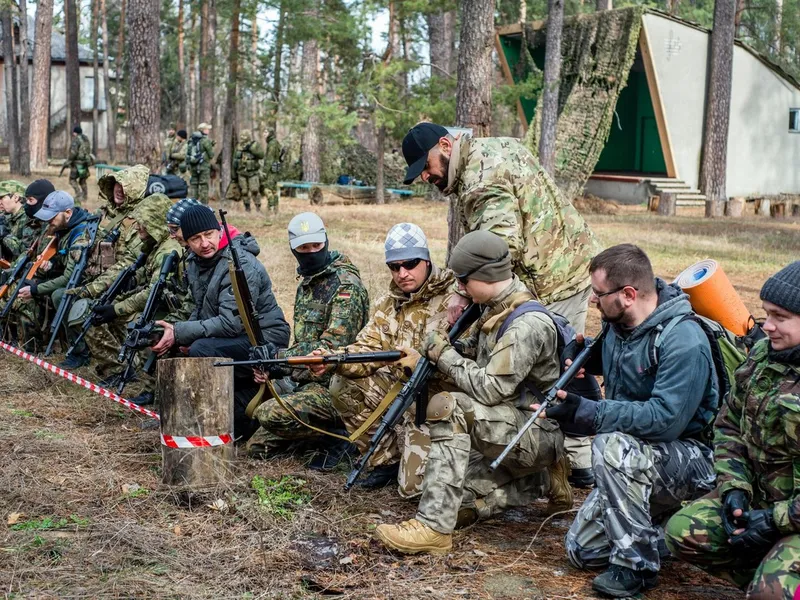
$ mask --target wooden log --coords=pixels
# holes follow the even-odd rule
[[[792,209],[792,217],[800,217],[800,204],[793,204]]]
[[[677,193],[664,192],[660,194],[657,213],[662,216],[675,216],[676,212]]]
[[[216,368],[212,365],[220,358],[177,358],[157,361],[156,397],[161,407],[161,431],[164,436],[220,436],[233,433],[233,368]],[[186,448],[172,448],[162,444],[162,480],[164,484],[195,489],[229,481],[231,477],[231,462],[234,457],[234,446],[232,441],[224,445]]]
[[[784,218],[786,211],[786,206],[785,202],[780,202],[782,203],[772,204],[770,211],[770,215],[774,218]]]
[[[745,197],[734,197],[730,198],[726,204],[725,212],[726,216],[734,218],[738,218],[742,217],[745,204]]]
[[[764,198],[756,200],[756,214],[760,216],[770,216],[771,212],[771,203],[770,199]]]

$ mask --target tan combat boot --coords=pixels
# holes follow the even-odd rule
[[[444,554],[452,549],[452,534],[442,534],[434,530],[415,519],[408,520],[397,525],[381,524],[376,529],[376,534],[386,547],[407,554],[414,554],[422,552],[427,552],[437,554]]]
[[[566,454],[548,469],[550,477],[550,487],[549,501],[547,507],[547,514],[551,515],[557,512],[564,511],[572,509],[574,501],[573,491],[568,480],[571,470],[569,458]]]

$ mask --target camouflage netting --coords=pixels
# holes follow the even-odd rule
[[[609,135],[614,111],[620,91],[625,87],[635,57],[644,10],[641,6],[576,16],[565,20],[562,41],[562,53],[561,82],[559,92],[559,116],[557,129],[556,182],[568,197],[572,198],[579,194],[593,171]],[[530,53],[535,49],[545,47],[546,29],[534,30],[530,23],[523,28],[524,50],[523,62],[532,63]],[[541,112],[537,111],[527,135],[526,143],[537,156],[541,128]]]
[[[377,156],[360,144],[356,143],[347,146],[341,147],[332,159],[329,164],[323,164],[323,182],[328,183],[334,183],[339,175],[346,174],[371,186],[375,186],[377,181]],[[401,185],[405,174],[405,163],[401,155],[385,152],[384,171],[385,187],[395,187]],[[326,159],[323,163],[329,163]]]

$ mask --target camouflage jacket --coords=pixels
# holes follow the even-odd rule
[[[96,298],[104,292],[122,270],[133,263],[141,250],[141,241],[130,217],[131,213],[143,200],[149,176],[149,168],[143,165],[137,165],[104,176],[98,181],[101,197],[106,200],[105,215],[106,219],[102,231],[98,233],[98,240],[102,241],[116,227],[120,226],[120,236],[114,247],[115,263],[85,286],[90,297]],[[121,206],[116,206],[113,199],[114,183],[121,183],[125,193],[125,200]]]
[[[144,267],[137,271],[135,277],[135,289],[116,300],[114,307],[117,315],[126,317],[140,313],[145,307],[152,286],[158,279],[163,261],[171,252],[176,251],[180,257],[183,251],[179,243],[171,238],[166,227],[166,213],[172,205],[172,200],[162,194],[154,194],[138,205],[131,214],[131,219],[143,225],[151,238],[142,244],[141,251],[149,253]],[[172,309],[177,309],[182,302],[183,297],[175,297],[173,288],[168,296],[165,292],[162,314],[166,314]],[[171,275],[180,281],[181,273],[175,273]]]
[[[261,171],[261,176],[263,180],[277,182],[281,174],[281,155],[282,149],[279,141],[273,137],[267,144]]]
[[[588,268],[590,261],[602,248],[580,214],[561,193],[527,148],[520,142],[511,138],[474,138],[463,136],[454,143],[448,172],[449,186],[445,193],[456,195],[459,213],[467,231],[488,230],[502,237],[510,248],[514,271],[523,283],[546,305],[563,300],[589,287],[590,283]]]
[[[753,505],[760,507],[774,506],[775,523],[783,533],[798,533],[800,529],[800,366],[774,362],[769,358],[769,339],[757,343],[750,352],[747,361],[735,372],[736,390],[722,406],[715,424],[715,468],[718,478],[717,483],[720,496],[734,488],[742,489],[751,497]]]
[[[43,279],[32,288],[32,294],[39,297],[48,296],[58,289],[66,287],[84,248],[88,246],[91,240],[86,224],[87,220],[95,217],[83,209],[75,207],[66,228],[56,233],[57,239],[57,252],[51,260],[51,267],[44,275]]]
[[[78,134],[71,142],[67,161],[67,165],[74,166],[80,165],[88,167],[90,162],[91,148],[88,137],[84,134]]]
[[[441,270],[433,265],[429,277],[419,290],[409,295],[405,294],[392,281],[389,294],[378,301],[375,311],[368,323],[359,333],[354,343],[346,347],[347,352],[368,352],[394,350],[404,347],[419,349],[429,332],[437,329],[444,332],[449,328],[446,316],[448,302],[454,293],[455,276],[449,269]],[[369,376],[384,365],[378,363],[339,365],[336,372],[349,378],[359,378]],[[398,367],[394,375],[399,379],[405,378]]]
[[[281,357],[304,356],[319,348],[334,350],[352,344],[358,333],[365,325],[369,316],[369,302],[368,293],[361,280],[358,270],[347,257],[333,250],[330,264],[322,271],[313,275],[303,277],[296,291],[294,314],[294,342],[291,347],[281,352]],[[313,378],[307,369],[295,369],[291,378],[298,382],[317,381],[327,385],[328,377],[323,381]]]
[[[463,357],[453,348],[446,350],[439,358],[437,368],[450,377],[460,389],[481,404],[492,406],[506,402],[516,405],[524,388],[524,382],[529,381],[544,393],[551,387],[560,374],[556,328],[552,320],[544,314],[531,312],[517,317],[498,340],[497,335],[505,320],[517,306],[534,298],[518,278],[514,277],[513,282],[503,291],[487,303],[466,345],[478,348],[476,361]]]
[[[264,157],[264,151],[256,141],[252,141],[237,144],[234,154],[234,176],[239,176],[250,177],[258,174],[261,166],[261,161]]]
[[[11,232],[2,239],[2,245],[8,250],[13,260],[27,250],[33,243],[41,230],[37,225],[35,219],[29,219],[24,211],[21,207],[16,213],[7,216],[7,223],[10,231]]]
[[[167,161],[166,170],[168,174],[178,174],[183,170],[185,170],[185,160],[186,156],[187,142],[176,138],[170,145],[166,155]]]
[[[214,141],[204,134],[195,131],[187,142],[187,147],[186,156],[188,169],[193,173],[203,173],[210,172],[214,156]],[[194,164],[190,164],[189,157],[191,153],[188,146],[190,144],[197,144],[199,153],[197,158],[201,161]]]

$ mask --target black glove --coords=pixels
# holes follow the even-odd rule
[[[96,305],[92,308],[93,313],[91,321],[93,325],[97,326],[114,321],[117,317],[114,307],[115,305],[107,304],[105,305]]]
[[[753,551],[757,550],[762,551],[772,547],[780,537],[780,533],[774,521],[773,512],[773,508],[751,510],[747,515],[748,523],[744,532],[738,535],[732,536],[730,542],[733,547],[741,551]]]
[[[564,348],[561,356],[563,361],[568,359],[574,361],[577,355],[585,348],[585,344],[592,341],[592,338],[585,337],[579,342],[577,338],[572,339]]]
[[[748,525],[746,516],[749,509],[749,500],[747,494],[743,490],[737,489],[732,489],[725,493],[722,503],[722,519],[724,528],[728,536],[731,536],[736,529],[744,528]],[[733,516],[733,512],[738,509],[742,509],[742,515],[738,517]]]
[[[561,423],[574,423],[577,411],[584,399],[576,394],[571,393],[567,393],[566,398],[558,404],[552,406],[548,406],[546,410],[547,418],[553,419]]]
[[[277,358],[280,349],[274,344],[267,341],[264,345],[251,348],[249,354],[250,360],[271,360]],[[290,371],[282,366],[274,365],[265,365],[259,369],[268,373],[271,379],[279,379],[289,375]]]
[[[594,424],[594,414],[598,404],[594,401],[574,393],[568,392],[565,399],[558,404],[550,406],[546,409],[547,418],[557,420],[560,426],[563,431],[574,435],[587,436],[594,435],[596,432]],[[576,422],[576,417],[579,410],[583,410],[580,423]]]

